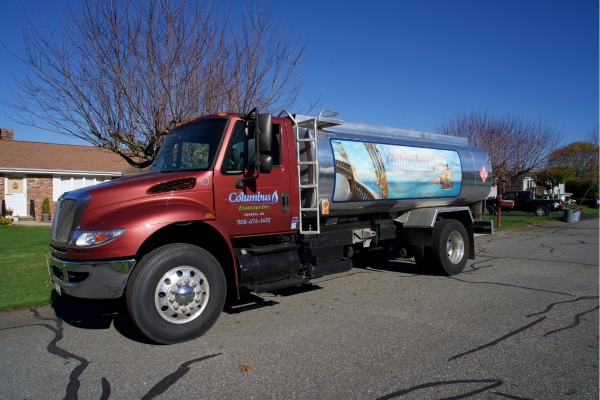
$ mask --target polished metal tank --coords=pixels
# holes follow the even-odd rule
[[[420,208],[456,206],[466,206],[486,198],[490,192],[492,181],[492,170],[488,154],[482,149],[469,146],[466,139],[438,134],[336,120],[317,129],[317,163],[313,165],[302,165],[306,161],[314,161],[314,142],[298,141],[300,160],[300,181],[306,184],[312,168],[318,168],[318,202],[317,191],[301,191],[302,207],[315,207],[316,202],[323,208],[324,201],[328,208],[327,215],[336,216],[352,215],[379,212],[398,212]],[[299,126],[310,126],[315,117],[296,115],[295,119]],[[314,129],[299,127],[298,137],[303,138],[314,137]]]

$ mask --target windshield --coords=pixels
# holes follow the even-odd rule
[[[151,171],[169,172],[189,170],[207,170],[211,167],[228,119],[224,118],[204,120],[189,124],[175,130],[167,136],[150,170]]]

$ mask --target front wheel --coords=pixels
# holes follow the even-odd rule
[[[546,216],[550,215],[550,213],[549,209],[543,206],[537,206],[534,211],[537,216]]]
[[[469,251],[469,239],[465,228],[459,221],[447,219],[437,222],[434,227],[433,232],[433,239],[432,256],[439,271],[449,275],[455,275],[462,272],[467,262]]]
[[[209,252],[196,246],[181,243],[163,246],[145,255],[132,273],[127,285],[126,300],[129,313],[134,323],[144,335],[156,342],[164,344],[171,344],[186,341],[200,336],[210,329],[220,315],[226,298],[226,279],[220,264]]]
[[[486,206],[485,213],[486,211],[486,215],[494,215],[496,214],[495,210],[493,206]]]

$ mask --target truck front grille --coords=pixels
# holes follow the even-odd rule
[[[51,240],[55,246],[64,247],[71,238],[73,233],[78,227],[91,197],[89,193],[85,191],[76,191],[69,193],[69,198],[62,198],[58,201],[55,212],[51,234]]]
[[[59,242],[65,242],[69,239],[69,235],[72,229],[73,221],[77,207],[77,201],[73,199],[64,199],[59,201],[57,205],[53,223],[51,237]]]

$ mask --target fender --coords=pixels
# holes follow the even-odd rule
[[[239,284],[239,280],[237,264],[237,259],[236,259],[233,247],[225,230],[219,221],[213,219],[203,221],[208,225],[217,230],[226,243],[229,249],[231,257],[234,273],[236,288]],[[239,299],[239,292],[238,297]]]
[[[182,223],[194,221],[207,221],[216,219],[212,211],[199,202],[187,201],[180,201],[168,204],[163,201],[146,201],[141,206],[139,202],[123,205],[123,203],[97,209],[87,212],[79,227],[78,231],[91,231],[108,230],[124,228],[125,232],[122,236],[111,242],[97,247],[78,248],[68,247],[65,255],[73,260],[106,259],[128,257],[134,256],[147,238],[163,227],[176,223]],[[231,244],[227,241],[231,249]]]

